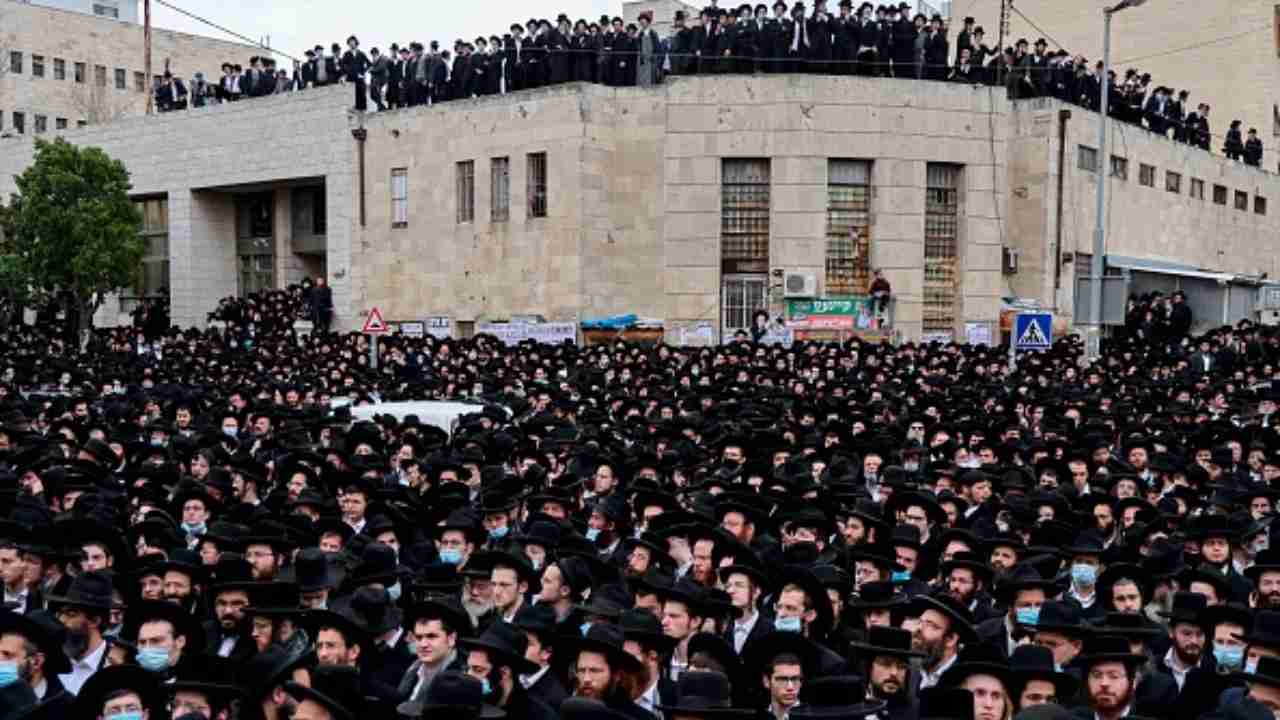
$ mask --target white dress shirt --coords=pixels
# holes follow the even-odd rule
[[[650,687],[635,700],[636,704],[643,709],[661,719],[662,715],[657,707],[659,703],[658,685],[656,681],[650,685]]]
[[[545,666],[532,675],[520,675],[520,681],[522,686],[527,690],[537,683],[541,678],[549,672],[551,666]]]
[[[930,671],[926,669],[922,669],[921,679],[919,689],[925,689],[936,686],[939,682],[941,677],[950,667],[956,663],[959,655],[953,655],[942,663],[939,666],[935,671]]]
[[[108,644],[104,639],[96,649],[92,651],[82,658],[71,660],[71,672],[59,675],[59,678],[67,692],[74,695],[78,693],[87,681],[103,664]]]
[[[1176,655],[1176,649],[1171,647],[1164,657],[1164,661],[1180,690],[1181,691],[1185,683],[1187,674],[1192,668],[1189,666],[1183,666]]]
[[[734,631],[733,642],[735,651],[740,655],[747,640],[760,618],[760,613],[757,611],[752,614],[748,620],[738,620],[734,622]]]

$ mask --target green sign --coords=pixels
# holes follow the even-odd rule
[[[861,311],[862,307],[869,305],[869,298],[845,298],[838,299],[792,300],[788,302],[788,314],[793,317],[802,316],[855,316]]]
[[[867,330],[876,326],[870,298],[862,297],[853,298],[802,300],[793,300],[788,302],[788,322],[792,327],[814,330]]]

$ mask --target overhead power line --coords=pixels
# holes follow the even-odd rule
[[[162,5],[183,15],[240,39],[250,44],[271,52],[297,61],[299,59],[284,51],[272,47],[260,40],[256,40],[194,13],[186,10],[164,0],[154,0],[157,4]]]

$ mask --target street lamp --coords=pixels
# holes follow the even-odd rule
[[[1095,360],[1101,355],[1103,276],[1105,264],[1106,196],[1110,171],[1110,161],[1107,149],[1110,78],[1110,48],[1112,16],[1117,12],[1145,4],[1146,0],[1122,0],[1115,5],[1103,8],[1104,20],[1103,70],[1099,79],[1100,95],[1100,117],[1099,121],[1098,162],[1097,214],[1093,242],[1091,270],[1089,334],[1087,346],[1087,355],[1090,360]]]

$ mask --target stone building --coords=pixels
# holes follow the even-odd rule
[[[1110,182],[1108,273],[1125,280],[1129,289],[1185,287],[1195,291],[1200,324],[1216,324],[1224,302],[1241,312],[1264,272],[1279,278],[1278,241],[1268,205],[1280,196],[1280,178],[1131,128],[1114,125],[1109,164],[1097,158],[1095,114],[1048,99],[1010,103],[998,89],[903,80],[785,75],[676,78],[653,89],[574,84],[362,116],[348,113],[350,89],[334,87],[162,116],[141,117],[64,133],[71,142],[100,146],[132,169],[135,195],[148,206],[149,270],[172,288],[174,322],[200,325],[219,297],[297,282],[307,273],[328,275],[340,327],[357,328],[373,306],[389,321],[448,316],[461,335],[483,322],[530,315],[563,322],[627,312],[664,320],[670,339],[684,328],[710,325],[721,335],[748,324],[757,308],[784,315],[795,298],[818,300],[864,295],[872,268],[881,268],[894,289],[893,325],[906,338],[972,337],[973,327],[993,331],[1006,296],[1030,297],[1071,323],[1092,239],[1096,182]],[[0,140],[0,198],[12,191],[12,175],[30,163],[33,137]]]
[[[1267,151],[1263,164],[1276,169],[1280,144],[1280,126],[1275,105],[1280,102],[1280,20],[1274,0],[1159,0],[1113,14],[1111,63],[1121,80],[1129,68],[1152,74],[1152,83],[1189,91],[1192,107],[1201,102],[1209,104],[1214,153],[1221,153],[1225,133],[1232,120],[1240,119],[1244,129],[1256,127]],[[1062,47],[1074,54],[1082,54],[1092,63],[1102,60],[1103,8],[1117,5],[1116,0],[1083,0],[1075,3],[1058,0],[1016,0],[1017,13],[1009,13],[1009,31],[1004,44],[1009,47],[1020,37],[1032,43],[1044,36],[1051,51]],[[954,6],[984,26],[987,44],[994,48],[998,39],[1001,0],[974,0]],[[963,17],[951,18],[952,42],[960,29]]]
[[[115,19],[126,22],[136,23],[140,21],[139,17],[138,0],[28,0],[31,4]]]
[[[37,134],[144,114],[150,83],[145,76],[143,26],[101,13],[55,8],[9,0],[0,0],[0,134]],[[161,76],[166,66],[189,86],[193,73],[202,72],[207,79],[217,83],[222,62],[246,64],[249,57],[261,51],[253,46],[155,28],[152,33],[152,73]]]

